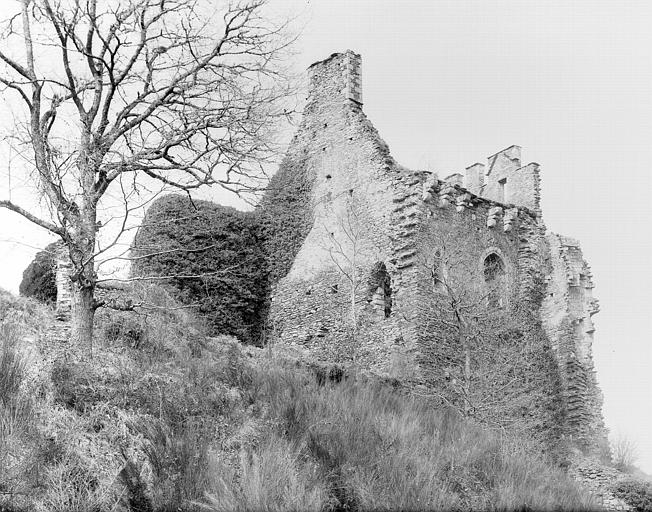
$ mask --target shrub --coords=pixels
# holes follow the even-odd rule
[[[639,512],[652,512],[652,483],[629,478],[616,483],[612,488],[614,495],[620,498]]]
[[[130,512],[153,512],[151,501],[147,495],[146,486],[142,479],[139,468],[131,461],[126,461],[126,464],[120,472],[119,477],[127,491],[127,500]]]
[[[81,363],[72,363],[58,359],[54,361],[51,371],[51,379],[54,389],[54,402],[80,413],[90,410],[93,405],[104,398],[97,391],[95,384],[97,384],[92,373],[92,369]]]
[[[52,303],[56,302],[57,294],[55,268],[56,270],[56,263],[55,254],[58,247],[58,243],[51,243],[44,250],[37,253],[34,259],[28,266],[23,273],[23,278],[19,286],[19,292],[22,296],[31,297],[45,303]]]
[[[140,348],[145,338],[145,331],[139,321],[133,315],[116,313],[103,325],[102,333],[105,341],[111,344],[114,344],[121,341],[131,347],[136,349]]]
[[[127,291],[122,292],[122,300],[138,304],[134,311],[117,311],[108,307],[98,309],[95,318],[96,332],[101,333],[102,341],[108,346],[121,345],[136,349],[139,354],[147,354],[151,361],[168,360],[176,355],[185,357],[194,354],[199,357],[206,332],[205,324],[191,313],[192,308],[186,308],[176,300],[166,288],[158,284],[146,283],[136,283]]]

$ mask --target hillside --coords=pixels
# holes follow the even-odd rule
[[[597,508],[597,502],[526,440],[493,432],[463,419],[451,410],[433,409],[426,398],[410,395],[396,384],[378,381],[366,375],[301,363],[291,353],[243,346],[231,337],[206,337],[205,327],[158,287],[135,288],[132,298],[150,305],[137,314],[100,311],[96,318],[98,338],[93,351],[70,343],[48,307],[4,293],[0,298],[1,338],[0,500],[5,511],[76,511],[369,510],[585,510]]]

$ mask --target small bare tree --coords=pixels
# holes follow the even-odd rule
[[[330,258],[338,272],[344,279],[347,284],[348,304],[348,327],[349,331],[348,342],[348,351],[354,365],[357,361],[357,336],[359,325],[358,304],[359,292],[363,282],[360,273],[360,267],[364,258],[362,241],[365,227],[361,217],[359,200],[352,190],[340,197],[343,202],[344,209],[335,219],[335,224],[332,232],[326,227],[328,235],[324,243]]]
[[[271,156],[271,127],[286,114],[281,103],[289,91],[281,59],[288,44],[286,23],[273,24],[265,11],[266,0],[235,0],[217,5],[210,0],[18,0],[17,11],[8,17],[0,47],[0,81],[6,97],[24,114],[9,142],[27,156],[28,168],[51,214],[44,218],[11,200],[0,200],[0,204],[63,239],[73,264],[73,290],[72,313],[73,338],[79,341],[92,340],[97,259],[113,244],[98,248],[98,237],[103,224],[99,215],[111,190],[124,202],[125,215],[148,180],[189,192],[203,185],[217,185],[237,193],[259,188],[265,177],[265,164]]]
[[[611,443],[612,461],[615,468],[623,472],[629,473],[634,469],[634,465],[637,460],[637,445],[630,439],[621,434],[614,438]]]

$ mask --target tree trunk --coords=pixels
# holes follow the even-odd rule
[[[471,367],[471,354],[470,349],[467,342],[464,349],[465,355],[464,380],[465,406],[465,416],[469,416],[471,409],[470,395]]]
[[[462,316],[458,310],[455,311],[458,324],[458,340],[464,352],[464,365],[463,384],[464,406],[464,415],[469,417],[471,410],[470,392],[471,388],[471,349],[467,334],[468,330],[465,322]]]
[[[73,286],[72,295],[71,324],[71,333],[72,341],[80,345],[87,345],[89,348],[92,357],[93,328],[94,310],[93,304],[94,296],[93,287],[87,286],[79,287],[76,282]]]
[[[94,265],[94,257],[97,232],[97,198],[95,194],[95,178],[101,156],[91,142],[90,126],[87,126],[82,136],[81,149],[77,163],[82,191],[81,203],[73,232],[71,250],[71,257],[75,271],[73,282],[73,296],[71,316],[72,326],[72,341],[82,345],[87,345],[92,356],[94,305],[94,292],[97,280]]]
[[[350,298],[351,316],[351,323],[352,321],[351,330],[351,355],[353,366],[355,367],[357,363],[357,350],[356,341],[357,323],[356,300],[355,294],[356,290],[356,286],[355,282],[351,282],[351,294]],[[352,273],[354,280],[356,275]]]

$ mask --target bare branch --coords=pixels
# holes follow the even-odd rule
[[[49,222],[43,220],[32,214],[23,208],[17,205],[12,202],[5,200],[0,200],[0,207],[6,208],[19,214],[31,222],[51,232],[60,236],[64,236],[64,231],[57,226]]]

